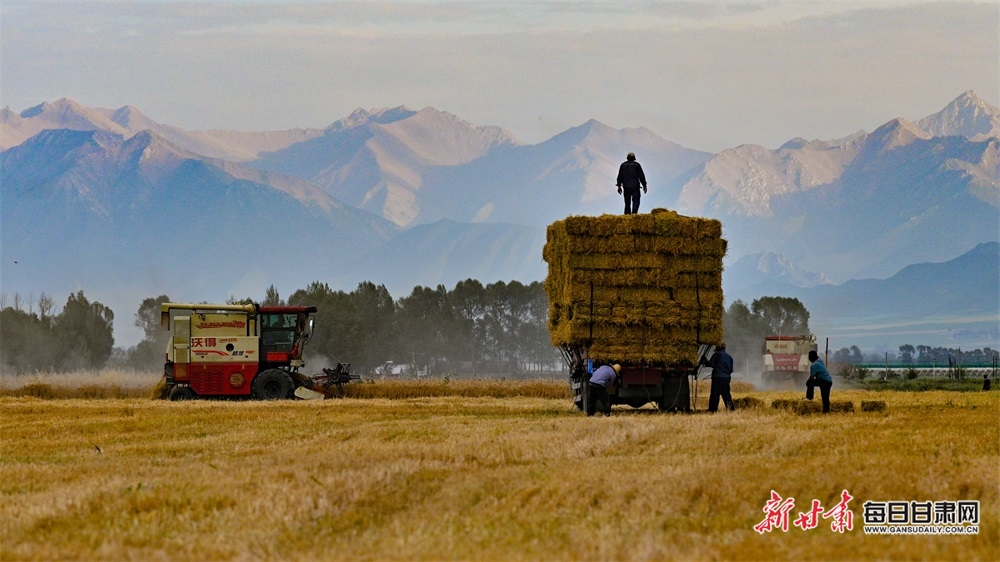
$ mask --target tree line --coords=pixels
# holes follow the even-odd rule
[[[880,364],[888,359],[893,365],[902,366],[922,366],[945,367],[962,365],[967,366],[991,366],[999,351],[987,347],[963,350],[960,348],[935,347],[924,345],[916,345],[905,344],[900,346],[898,354],[887,355],[873,354],[864,354],[856,345],[839,349],[832,354],[830,361],[836,363],[859,365],[866,364]]]
[[[474,373],[510,374],[558,369],[561,360],[549,340],[547,328],[547,299],[542,281],[523,284],[517,281],[484,284],[469,278],[448,291],[443,284],[434,288],[418,286],[407,296],[394,300],[384,285],[362,282],[351,293],[333,289],[319,281],[289,295],[287,305],[317,305],[316,330],[306,349],[336,362],[351,362],[357,372],[373,372],[391,362],[425,374]],[[272,286],[263,304],[284,304]]]
[[[265,305],[304,305],[317,307],[315,332],[305,348],[309,368],[349,361],[357,374],[389,370],[388,365],[405,365],[408,373],[439,374],[514,374],[530,372],[561,370],[561,358],[549,340],[547,326],[548,303],[543,283],[498,282],[485,285],[473,278],[458,283],[450,291],[441,284],[434,288],[418,286],[407,296],[394,300],[385,286],[363,281],[352,291],[334,290],[318,280],[282,299],[275,287],[269,287],[262,298],[251,298]],[[71,296],[61,313],[53,316],[51,298],[37,311],[20,298],[2,310],[0,330],[0,366],[11,372],[54,371],[103,368],[111,361],[117,366],[160,371],[169,334],[159,327],[160,304],[172,300],[166,295],[144,299],[135,315],[134,324],[143,330],[144,340],[126,351],[113,350],[113,312],[99,303],[89,303],[82,291]],[[242,301],[231,297],[229,303]]]
[[[111,356],[114,343],[113,332],[114,312],[99,302],[90,302],[82,292],[70,294],[60,313],[54,314],[55,304],[52,298],[42,293],[36,305],[33,298],[24,299],[16,294],[8,305],[6,295],[0,295],[0,364],[6,372],[57,371],[70,371],[103,367]]]
[[[350,362],[358,373],[387,371],[387,361],[397,367],[404,364],[408,373],[438,374],[512,374],[536,371],[562,371],[561,357],[550,342],[547,326],[548,303],[543,283],[498,282],[485,285],[471,278],[456,284],[454,288],[417,286],[406,296],[395,300],[384,286],[365,281],[348,293],[317,281],[283,299],[272,285],[258,301],[266,305],[305,305],[317,307],[316,330],[306,348],[310,369],[322,363]],[[108,365],[155,371],[161,370],[168,333],[160,328],[160,304],[171,301],[166,295],[144,299],[134,317],[134,325],[142,329],[145,339],[127,350],[114,349],[113,311],[99,302],[90,302],[81,291],[70,295],[58,314],[53,299],[43,293],[39,299],[0,295],[0,364],[5,372],[62,371],[103,368]],[[760,297],[749,304],[737,299],[723,313],[724,332],[728,350],[740,363],[761,361],[764,335],[809,335],[809,312],[798,299],[785,297]],[[989,364],[997,352],[989,348],[962,351],[950,348],[902,345],[897,359],[899,363],[948,365],[949,358],[964,365]],[[836,350],[829,359],[833,363],[863,364],[885,360],[883,356],[863,354],[857,346]]]

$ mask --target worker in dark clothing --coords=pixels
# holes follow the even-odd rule
[[[624,214],[637,214],[640,202],[640,185],[643,193],[647,193],[647,183],[641,166],[635,159],[635,153],[629,152],[627,156],[627,160],[621,164],[617,178],[617,186],[619,194],[624,194],[624,201],[625,203]]]
[[[730,390],[731,376],[734,369],[734,360],[726,351],[725,343],[721,343],[716,349],[710,360],[703,357],[701,364],[712,368],[711,379],[711,388],[708,408],[710,412],[717,412],[720,397],[728,410],[735,410]]]
[[[610,416],[611,410],[611,402],[608,393],[608,389],[613,385],[619,374],[621,369],[620,365],[615,364],[611,366],[604,365],[595,370],[588,383],[588,387],[586,411],[587,416],[594,416],[598,401],[601,405],[601,412],[606,416]]]
[[[810,367],[810,375],[807,381],[807,387],[806,400],[812,400],[814,395],[814,387],[819,386],[821,393],[824,414],[830,412],[830,391],[833,383],[832,378],[822,359],[819,358],[817,351],[811,350],[809,353],[809,360],[812,364]]]
[[[984,374],[984,380],[982,389],[983,391],[987,391],[991,390],[991,381],[988,374]]]

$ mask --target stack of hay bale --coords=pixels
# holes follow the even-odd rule
[[[721,223],[716,220],[683,216],[657,208],[652,214],[593,217],[575,216],[549,225],[543,256],[549,267],[545,285],[549,303],[549,331],[554,346],[571,345],[589,346],[589,357],[597,361],[664,366],[691,366],[697,361],[698,345],[702,343],[716,345],[722,341],[723,298],[721,276],[727,243],[721,236]]]

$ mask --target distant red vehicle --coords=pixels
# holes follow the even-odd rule
[[[765,336],[764,353],[763,357],[764,369],[761,381],[766,382],[781,380],[791,380],[797,383],[804,383],[810,373],[809,351],[817,351],[816,337],[812,335],[788,336]]]

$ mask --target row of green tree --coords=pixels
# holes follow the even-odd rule
[[[547,335],[547,301],[543,283],[499,282],[485,285],[469,278],[451,289],[416,286],[408,296],[395,300],[384,286],[365,281],[352,291],[333,290],[326,283],[314,282],[283,300],[273,286],[266,291],[261,303],[317,306],[317,327],[307,349],[314,358],[330,362],[351,362],[357,371],[368,372],[384,367],[388,362],[431,374],[458,373],[503,373],[561,370],[561,358]],[[53,300],[43,295],[36,311],[34,305],[15,295],[13,306],[5,306],[0,317],[0,364],[14,371],[52,371],[103,368],[113,352],[113,312],[101,303],[89,302],[82,291],[70,296],[61,312],[53,315]],[[766,297],[754,301],[750,307],[737,300],[725,313],[725,328],[731,351],[758,354],[763,333],[808,333],[808,313],[797,299]],[[115,357],[117,364],[138,369],[160,370],[168,334],[159,327],[160,304],[171,301],[167,295],[144,299],[135,315],[134,324],[145,333],[142,342]]]
[[[469,278],[448,291],[442,284],[434,288],[418,286],[407,296],[395,300],[384,286],[365,281],[348,293],[317,281],[283,299],[272,285],[260,300],[264,304],[310,305],[318,308],[316,330],[307,348],[310,355],[321,362],[351,362],[357,372],[369,372],[385,367],[387,362],[430,374],[545,371],[562,369],[558,352],[551,346],[547,330],[547,300],[542,283],[499,282],[485,285]],[[9,371],[55,371],[103,368],[112,359],[120,365],[139,369],[160,370],[168,334],[160,328],[160,304],[170,301],[168,295],[144,299],[135,315],[134,324],[143,330],[144,339],[137,345],[113,357],[113,311],[98,302],[90,302],[81,291],[70,295],[61,311],[55,314],[54,300],[43,294],[37,302],[15,295],[10,307],[2,296],[0,302],[0,366]],[[797,298],[761,297],[749,305],[738,299],[724,311],[724,332],[730,354],[756,361],[761,357],[763,336],[809,334],[809,312]],[[989,363],[997,352],[989,348],[963,351],[939,347],[901,345],[898,361],[905,363],[948,365],[949,360],[967,365]],[[865,356],[856,345],[833,352],[830,362],[860,364],[883,360],[876,356]]]
[[[547,300],[542,283],[499,282],[487,285],[471,279],[457,283],[454,289],[417,287],[407,296],[395,301],[384,286],[366,282],[350,292],[332,289],[325,283],[315,282],[289,296],[287,304],[317,306],[317,329],[309,346],[310,353],[335,361],[350,361],[358,368],[368,371],[383,367],[386,363],[405,364],[425,372],[506,372],[559,369],[559,356],[550,344],[547,332]],[[103,367],[111,356],[113,312],[99,303],[89,303],[82,292],[71,295],[60,315],[51,315],[52,301],[43,295],[39,303],[40,313],[21,310],[21,300],[3,311],[2,365],[18,370],[55,370]],[[764,297],[747,306],[743,301],[735,301],[725,313],[725,329],[731,353],[759,355],[762,335],[774,333],[808,333],[808,312],[796,298]],[[168,335],[159,326],[160,304],[171,299],[163,295],[143,300],[135,316],[135,325],[144,331],[144,340],[118,358],[121,363],[137,369],[159,369]],[[273,285],[260,301],[264,304],[286,304]]]
[[[113,332],[114,312],[99,302],[89,302],[83,291],[70,295],[59,313],[54,313],[55,303],[52,298],[43,293],[37,303],[37,312],[33,298],[25,300],[16,294],[11,305],[0,301],[0,362],[5,372],[58,371],[70,371],[103,367],[111,357],[114,343]]]
[[[460,281],[451,291],[440,285],[435,288],[418,286],[407,296],[394,301],[384,286],[365,281],[350,293],[331,289],[326,283],[314,282],[304,289],[296,291],[288,298],[287,305],[317,305],[316,329],[308,349],[334,361],[347,361],[362,371],[372,371],[390,362],[409,365],[416,370],[430,374],[473,372],[509,373],[558,369],[560,358],[550,342],[547,329],[547,300],[543,283],[498,282],[485,285],[475,279]],[[273,286],[264,300],[265,303],[281,303]]]
[[[841,348],[833,353],[830,360],[835,363],[859,365],[866,364],[880,364],[888,360],[892,365],[897,366],[945,367],[962,365],[967,366],[991,366],[999,352],[989,347],[963,350],[959,348],[935,347],[924,345],[915,346],[907,344],[899,347],[899,353],[891,355],[887,354],[864,354],[856,345],[849,348]]]

